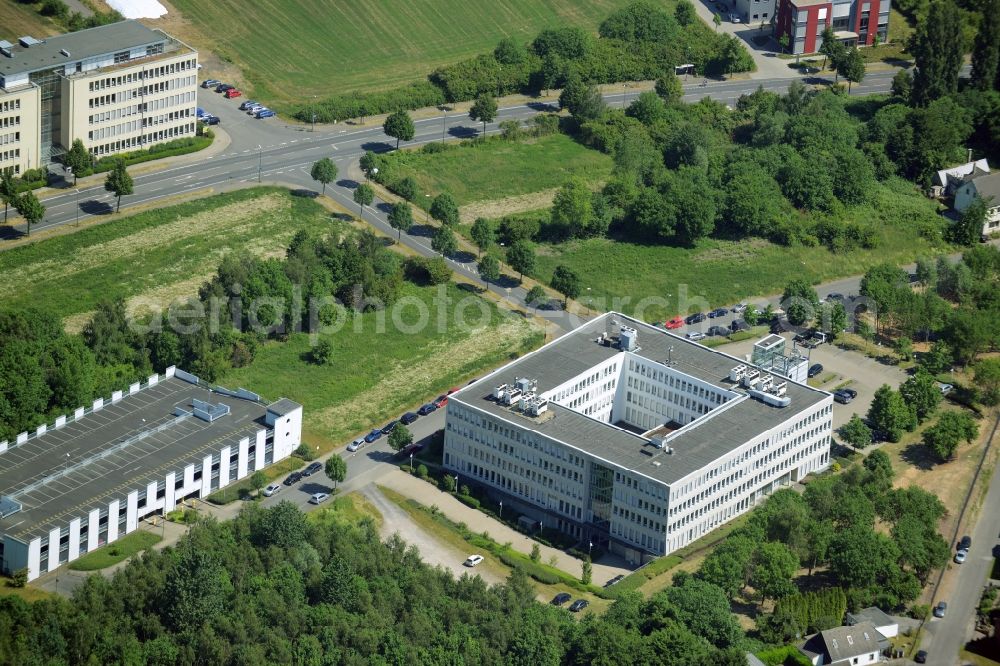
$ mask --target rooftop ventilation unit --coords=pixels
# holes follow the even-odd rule
[[[516,404],[521,399],[522,391],[517,388],[509,388],[505,393],[502,399],[503,405],[510,406]]]
[[[741,364],[731,369],[729,375],[729,380],[734,383],[739,383],[747,374],[749,368],[745,365]]]
[[[515,378],[514,386],[523,393],[527,393],[536,390],[538,381],[526,378]]]
[[[21,46],[27,48],[33,45],[40,44],[43,42],[30,36],[23,36],[18,39]]]
[[[757,368],[747,368],[746,372],[741,380],[741,385],[745,388],[751,388],[755,386],[759,380],[760,372]]]
[[[230,409],[228,405],[221,403],[214,405],[210,403],[196,399],[192,399],[193,415],[202,420],[210,423],[217,419],[230,413]]]
[[[619,333],[619,349],[622,351],[633,351],[637,349],[638,343],[638,331],[634,328],[622,326]]]
[[[525,396],[522,400],[522,409],[525,414],[533,417],[537,417],[546,412],[548,405],[548,400],[532,393]]]
[[[492,393],[492,397],[499,402],[504,400],[506,394],[509,388],[510,388],[508,384],[504,383],[499,385],[495,387]]]

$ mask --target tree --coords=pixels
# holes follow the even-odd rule
[[[756,545],[753,540],[746,536],[736,533],[721,543],[708,555],[698,570],[698,577],[719,587],[725,594],[730,601],[747,585],[752,569],[753,557]]]
[[[949,370],[952,366],[954,362],[954,354],[947,342],[943,341],[935,341],[931,346],[928,352],[923,354],[920,358],[920,363],[930,374],[935,375]]]
[[[865,423],[857,414],[853,414],[851,418],[846,424],[842,425],[838,431],[843,440],[857,450],[862,449],[872,444],[873,438],[871,429]]]
[[[900,386],[900,393],[907,404],[913,409],[919,423],[921,423],[934,413],[938,406],[942,397],[934,377],[924,368],[918,367],[917,371]]]
[[[980,400],[987,405],[993,406],[1000,403],[1000,358],[989,358],[978,361],[974,369],[974,382],[978,392]]]
[[[261,490],[267,485],[267,476],[261,469],[252,474],[249,480],[251,486],[259,496]]]
[[[359,165],[363,172],[365,173],[366,179],[370,178],[377,168],[378,166],[378,156],[372,151],[366,151],[361,157],[359,161]]]
[[[372,204],[374,200],[374,191],[372,187],[366,183],[360,183],[355,189],[353,195],[353,199],[359,206],[359,215],[363,220],[364,207]]]
[[[399,452],[412,444],[414,439],[413,435],[406,425],[399,423],[391,432],[388,439],[389,446],[395,451]]]
[[[891,89],[892,95],[901,99],[904,103],[908,103],[912,93],[913,81],[913,77],[909,70],[901,69],[894,76],[892,80]]]
[[[824,55],[824,60],[823,69],[826,69],[828,62],[833,69],[839,69],[838,65],[846,53],[846,48],[843,43],[836,39],[832,26],[827,25],[821,35],[821,44],[819,52]]]
[[[923,439],[925,444],[943,461],[947,461],[952,458],[962,440],[971,443],[978,435],[978,425],[968,412],[947,411],[942,414],[937,423],[924,431]]]
[[[789,322],[795,326],[804,326],[817,315],[819,304],[819,297],[816,291],[806,280],[797,279],[788,283],[784,291],[781,302]]]
[[[1000,66],[1000,0],[986,0],[981,4],[980,21],[972,51],[972,70],[971,81],[973,86],[979,90],[986,91],[995,90],[997,83]]]
[[[14,204],[16,209],[25,220],[27,228],[27,235],[30,235],[30,231],[32,224],[36,224],[44,218],[46,207],[43,205],[32,191],[28,191],[17,197]]]
[[[555,290],[564,296],[564,308],[568,303],[569,298],[578,298],[581,289],[579,277],[574,271],[563,265],[558,265],[554,270],[550,285]]]
[[[689,575],[685,571],[674,575],[673,585],[665,590],[668,601],[673,605],[677,618],[695,634],[703,637],[718,648],[725,648],[738,643],[743,637],[743,633],[730,609],[729,601],[721,589],[712,584]]]
[[[838,72],[842,72],[849,83],[848,93],[850,93],[852,83],[861,83],[865,75],[865,63],[864,58],[860,51],[855,47],[846,52],[845,56],[838,66]]]
[[[526,304],[536,307],[546,301],[548,297],[543,287],[535,284],[527,293],[525,299]]]
[[[478,246],[480,257],[484,251],[488,250],[495,245],[497,241],[496,237],[497,231],[496,225],[492,220],[485,218],[477,218],[470,229],[470,234],[473,241]]]
[[[519,273],[519,281],[523,280],[523,274],[534,272],[536,258],[534,250],[528,242],[523,240],[518,240],[511,245],[507,250],[506,258],[509,265]]]
[[[13,174],[13,169],[9,167],[0,170],[0,197],[5,205],[4,224],[8,219],[8,209],[10,205],[15,204],[17,196],[17,189]]]
[[[683,98],[683,86],[678,76],[672,70],[668,70],[655,80],[655,92],[663,101],[666,105],[673,105],[679,103]],[[686,5],[691,6],[689,0],[683,0],[678,5],[678,11],[682,5]]]
[[[491,282],[496,282],[500,276],[500,263],[497,257],[493,253],[488,253],[481,257],[478,263],[478,270],[480,277],[488,284]]]
[[[901,292],[908,289],[908,277],[906,272],[900,268],[890,263],[882,263],[870,268],[863,277],[860,286],[860,293],[866,297],[873,303],[877,334],[879,330],[879,323],[898,301]]]
[[[584,585],[590,585],[592,578],[592,565],[589,559],[585,559],[582,564],[581,581]]]
[[[916,418],[914,413],[904,400],[900,393],[884,383],[876,392],[867,414],[867,420],[874,431],[889,441],[898,442],[904,431],[912,430],[916,425]]]
[[[561,108],[567,109],[578,123],[596,119],[602,115],[606,108],[603,98],[595,86],[587,84],[575,71],[568,78],[560,95],[559,99]]]
[[[335,483],[335,489],[339,482],[343,482],[346,477],[347,471],[347,465],[343,458],[338,454],[332,454],[327,460],[325,464],[324,469],[326,476]]]
[[[926,19],[919,22],[908,50],[913,54],[916,63],[913,87],[913,98],[918,105],[924,106],[937,99],[957,91],[958,75],[964,59],[965,45],[961,15],[957,4],[946,0],[932,0]]]
[[[391,189],[397,194],[406,200],[412,202],[416,197],[418,193],[418,185],[415,178],[411,176],[404,176],[391,185]]]
[[[121,196],[130,195],[134,193],[134,183],[132,177],[128,174],[124,160],[117,160],[113,169],[108,175],[105,181],[104,187],[106,191],[113,193],[117,198],[116,213],[120,211],[120,206]]]
[[[912,361],[914,354],[913,344],[911,338],[904,336],[902,336],[896,340],[895,347],[897,354],[905,361]]]
[[[436,230],[432,239],[432,249],[444,256],[452,255],[458,250],[458,244],[454,233],[449,226],[441,226]]]
[[[655,91],[645,91],[638,96],[628,107],[626,111],[627,116],[639,120],[643,125],[650,126],[662,118],[666,108],[663,100]]]
[[[486,127],[487,123],[493,122],[497,115],[498,108],[496,100],[489,94],[483,93],[477,97],[469,112],[469,117],[473,120],[477,120],[483,123],[483,130],[482,135],[485,139],[486,133]]]
[[[986,203],[981,197],[976,196],[957,221],[948,229],[948,237],[954,244],[969,246],[976,244],[979,240],[982,234],[988,211]]]
[[[676,6],[674,15],[677,23],[683,26],[687,26],[697,21],[697,16],[693,4],[688,0],[679,0]]]
[[[408,141],[412,140],[415,134],[415,128],[412,120],[408,113],[404,110],[400,109],[387,117],[383,125],[383,129],[386,135],[396,139],[396,149],[398,149],[400,140],[404,140]]]
[[[391,227],[397,229],[398,234],[396,239],[400,240],[402,231],[409,231],[413,224],[412,210],[409,203],[403,202],[396,202],[392,207],[388,216],[388,220]]]
[[[717,32],[721,26],[722,22],[721,16],[718,12],[714,12],[712,20],[715,27]]]
[[[837,301],[824,303],[820,309],[820,315],[818,323],[822,331],[826,333],[829,339],[834,339],[846,330],[848,322],[846,309],[843,303]]]
[[[445,225],[452,226],[457,225],[459,221],[459,211],[457,203],[454,197],[449,193],[445,192],[434,198],[430,210],[431,217]]]
[[[748,304],[743,314],[743,319],[751,327],[757,326],[761,319],[761,313],[755,304]]]
[[[592,202],[592,194],[586,184],[581,178],[575,177],[563,185],[557,192],[554,198],[551,213],[552,227],[565,239],[587,236],[594,217]]]
[[[522,63],[527,56],[527,52],[523,44],[510,37],[505,37],[500,40],[494,50],[494,57],[499,63],[507,65],[516,65]]]
[[[310,173],[312,180],[322,183],[322,192],[325,196],[325,187],[330,183],[336,180],[338,173],[337,167],[330,158],[322,158],[313,164]]]
[[[796,589],[791,579],[798,567],[798,558],[784,543],[771,541],[762,544],[757,548],[754,555],[753,572],[750,579],[750,583],[756,591],[760,593],[762,602],[767,599],[778,599],[793,593]]]
[[[65,155],[63,159],[65,165],[73,170],[74,181],[74,185],[76,185],[79,173],[91,165],[91,156],[85,147],[81,139],[75,139],[70,149]]]

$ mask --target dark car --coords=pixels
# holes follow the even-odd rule
[[[308,477],[318,472],[323,469],[323,464],[315,460],[302,471],[302,477]]]
[[[969,550],[971,547],[971,537],[965,534],[960,540],[958,546],[958,550]]]
[[[242,111],[246,111],[252,106],[258,105],[258,102],[251,100],[246,100],[237,107]]]
[[[823,372],[823,368],[822,364],[817,363],[810,366],[807,373],[809,378],[813,378]]]
[[[736,332],[741,331],[750,330],[750,325],[744,320],[733,320],[729,326],[732,332]]]
[[[947,608],[947,602],[941,600],[933,610],[933,614],[935,617],[942,618],[945,616]]]
[[[207,115],[202,118],[202,122],[207,125],[216,125],[220,124],[221,120],[217,116],[211,115]]]
[[[589,606],[589,601],[582,599],[578,599],[572,603],[568,609],[572,612],[579,612]]]
[[[379,429],[373,429],[365,438],[366,443],[371,443],[377,440],[382,437],[382,431]]]
[[[437,410],[437,406],[433,403],[427,403],[422,406],[418,409],[418,413],[420,416],[424,416],[428,415]]]
[[[303,478],[303,474],[297,471],[291,473],[283,482],[284,485],[289,486],[293,485],[299,481]]]
[[[704,313],[698,313],[692,314],[685,318],[685,323],[689,325],[705,321],[707,317]]]
[[[826,295],[826,300],[831,301],[835,300],[837,301],[841,301],[845,298],[843,294],[838,292],[832,292]]]
[[[259,110],[254,113],[254,117],[258,119],[263,119],[272,117],[276,116],[276,112],[272,110],[264,108]]]
[[[852,399],[856,398],[858,394],[856,390],[849,388],[844,388],[839,390],[846,394]]]
[[[398,421],[396,420],[392,420],[384,426],[381,430],[382,434],[388,435],[390,433],[397,427]]]
[[[730,331],[729,328],[723,326],[713,325],[707,329],[707,334],[710,336],[720,336],[724,337],[729,335]]]
[[[221,84],[221,82],[217,80],[213,79],[207,79],[202,82],[201,85],[202,88],[207,89]]]
[[[709,312],[708,315],[709,318],[715,318],[724,316],[728,314],[729,310],[723,307],[721,308],[717,308]]]
[[[606,588],[610,587],[624,579],[624,575],[617,575],[605,583],[604,587]]]
[[[402,424],[407,425],[411,424],[418,419],[418,415],[412,412],[406,412],[401,416],[400,421]]]
[[[926,650],[919,650],[914,657],[914,661],[921,664],[926,663],[927,658],[928,654]]]
[[[219,93],[223,93],[227,91],[235,88],[235,86],[229,84],[221,83],[215,87],[215,92]]]
[[[841,404],[849,404],[854,398],[846,391],[842,390],[838,390],[833,392],[834,400]]]
[[[559,593],[549,602],[553,605],[560,606],[566,603],[571,599],[571,595],[568,593]]]

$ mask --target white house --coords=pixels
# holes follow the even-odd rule
[[[982,198],[987,204],[987,216],[981,233],[985,236],[1000,232],[1000,173],[993,173],[966,181],[956,189],[954,199],[954,209],[960,213],[964,213],[977,197]]]
[[[811,662],[814,666],[864,666],[880,662],[882,651],[890,647],[887,638],[880,633],[871,622],[864,622],[851,626],[843,626],[823,631],[809,638],[800,650]]]
[[[892,638],[898,635],[899,623],[877,607],[869,607],[854,613],[847,613],[845,617],[845,624],[851,626],[857,625],[867,622],[871,623],[881,635],[887,638]]]
[[[977,178],[990,173],[989,162],[985,158],[973,161],[954,167],[937,171],[934,184],[944,194],[952,194],[960,185],[969,180]]]

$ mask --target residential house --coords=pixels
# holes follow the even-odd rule
[[[1000,172],[981,176],[966,181],[955,190],[954,203],[954,210],[963,214],[978,196],[986,202],[987,212],[982,231],[982,236],[988,236],[1000,232]]]
[[[868,622],[875,626],[876,630],[886,638],[892,638],[898,635],[899,631],[899,623],[877,607],[869,607],[854,613],[847,613],[845,617],[845,625],[852,626]]]
[[[799,649],[811,662],[814,666],[863,666],[880,662],[882,651],[889,648],[889,640],[879,632],[871,622],[864,622],[851,626],[843,626],[827,630],[814,635]]]
[[[990,173],[990,168],[987,159],[980,159],[947,169],[939,170],[934,180],[935,194],[950,196],[964,183],[968,181]]]

